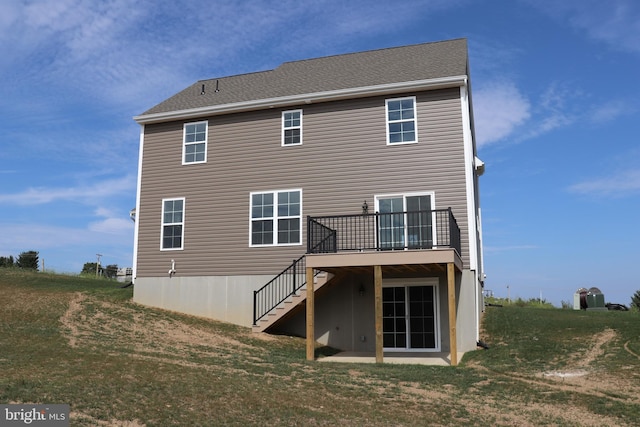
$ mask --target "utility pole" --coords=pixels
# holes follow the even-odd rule
[[[103,255],[101,254],[96,254],[97,258],[96,271],[96,278],[97,278],[99,274],[100,260]]]
[[[509,285],[505,286],[507,287],[508,294],[507,298],[507,302],[510,302],[510,287]]]

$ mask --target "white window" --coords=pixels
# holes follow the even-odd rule
[[[250,246],[301,245],[302,223],[302,205],[301,190],[284,190],[282,191],[256,192],[250,194]]]
[[[282,146],[301,145],[302,143],[302,110],[293,110],[291,111],[284,111],[282,114]]]
[[[208,123],[207,121],[200,121],[202,122],[186,123],[184,125],[183,138],[183,164],[203,163],[206,162]]]
[[[175,199],[163,199],[162,204],[162,219],[161,242],[161,250],[179,250],[183,249],[184,235],[184,220],[185,198],[177,198]]]
[[[408,97],[404,98],[390,99],[386,100],[387,141],[387,145],[403,144],[410,143],[417,143],[416,106],[416,97]]]

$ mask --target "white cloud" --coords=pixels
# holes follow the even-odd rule
[[[597,195],[615,197],[621,197],[630,195],[640,193],[640,169],[631,169],[622,171],[610,176],[598,178],[592,180],[588,180],[575,184],[569,187],[569,191],[580,194]]]
[[[53,248],[71,247],[95,243],[97,240],[95,233],[83,229],[37,224],[26,224],[4,223],[0,225],[3,231],[0,235],[0,245],[3,249],[8,248],[10,253],[28,250],[36,250],[40,251]]]
[[[620,117],[635,113],[636,109],[631,106],[626,102],[621,100],[612,100],[596,106],[589,112],[589,120],[597,124],[603,124],[608,123]]]
[[[86,186],[82,185],[77,187],[61,188],[48,188],[44,187],[34,188],[29,188],[20,193],[10,194],[0,194],[0,203],[18,205],[40,205],[50,203],[57,201],[76,201],[91,204],[97,204],[107,197],[129,194],[136,189],[136,180],[134,176],[129,175],[122,178],[112,179],[94,183]]]
[[[111,234],[126,234],[132,232],[133,228],[133,222],[128,218],[108,218],[97,222],[93,222],[89,224],[89,230],[95,232]]]
[[[89,230],[95,232],[113,234],[131,234],[134,228],[133,223],[128,215],[124,215],[121,211],[105,207],[98,207],[95,211],[93,215],[104,218],[99,221],[91,222],[88,227]]]
[[[514,84],[509,82],[492,83],[480,88],[474,92],[474,111],[475,127],[478,146],[486,145],[498,142],[512,136],[516,129],[523,124],[531,117],[530,110],[530,103],[522,94]]]
[[[486,246],[482,249],[487,253],[508,252],[523,250],[539,249],[539,246],[533,245],[512,245],[508,246]]]
[[[607,44],[613,49],[618,50],[640,53],[640,4],[635,0],[610,0],[606,1],[596,0],[524,0],[529,4],[537,8],[559,20],[568,22],[574,29],[585,33],[589,37]]]

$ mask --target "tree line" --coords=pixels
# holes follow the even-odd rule
[[[100,265],[96,262],[88,262],[84,264],[81,274],[82,275],[97,275],[108,278],[116,278],[118,270],[118,264],[113,264],[105,266]]]
[[[18,268],[39,271],[39,252],[35,251],[27,251],[19,254],[17,258],[15,258],[11,255],[7,257],[0,256],[0,268]]]
[[[18,268],[28,270],[39,271],[40,260],[39,259],[39,252],[31,250],[20,253],[17,257],[11,255],[7,257],[3,256],[0,256],[0,268]],[[108,278],[116,278],[118,269],[118,264],[113,264],[105,266],[100,265],[96,262],[88,262],[84,264],[80,275],[96,275]]]

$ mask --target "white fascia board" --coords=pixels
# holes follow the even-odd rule
[[[463,86],[467,85],[467,75],[440,78],[362,87],[344,89],[312,93],[300,94],[282,97],[263,99],[183,110],[135,116],[134,120],[141,124],[154,123],[174,120],[189,119],[199,117],[278,107],[331,101],[352,98],[365,97],[417,90],[428,90]]]

